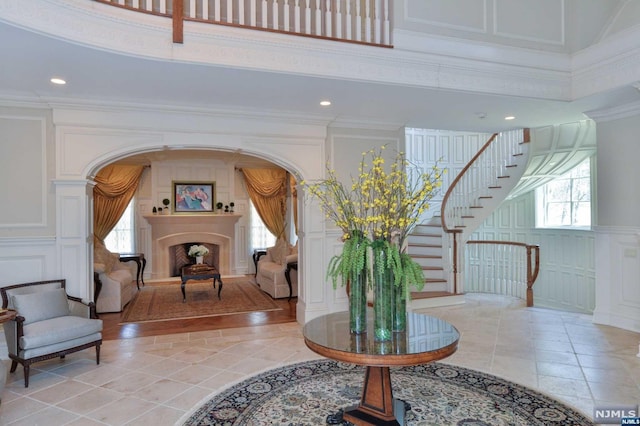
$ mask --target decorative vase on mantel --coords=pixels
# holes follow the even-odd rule
[[[203,256],[196,256],[196,264],[203,264]]]

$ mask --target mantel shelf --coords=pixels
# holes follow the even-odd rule
[[[167,214],[145,215],[144,217],[151,225],[158,224],[163,224],[165,225],[172,224],[209,223],[232,224],[238,221],[243,215],[230,213],[218,214],[180,214]]]

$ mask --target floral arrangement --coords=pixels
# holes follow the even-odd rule
[[[352,176],[350,188],[338,180],[334,170],[327,168],[328,178],[315,183],[301,182],[311,196],[317,198],[327,218],[332,220],[343,231],[344,251],[329,262],[328,273],[335,287],[340,276],[343,284],[363,268],[367,262],[367,252],[369,247],[384,251],[386,260],[384,265],[374,265],[378,268],[389,268],[393,270],[395,286],[402,285],[406,292],[410,284],[422,288],[424,281],[422,269],[405,251],[406,239],[429,206],[429,202],[442,185],[442,172],[436,165],[427,173],[420,172],[407,160],[404,153],[399,152],[389,167],[385,169],[385,159],[382,154],[386,146],[382,146],[379,150],[372,150],[363,153],[357,177]]]
[[[197,257],[206,256],[209,252],[208,248],[206,246],[202,245],[193,245],[189,248],[188,255],[192,257]]]

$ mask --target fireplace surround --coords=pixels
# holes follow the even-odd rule
[[[236,233],[235,226],[241,215],[235,214],[175,214],[173,215],[160,215],[144,216],[151,226],[152,250],[152,258],[151,271],[152,277],[156,279],[169,278],[171,274],[171,252],[170,247],[193,242],[204,243],[218,246],[219,260],[219,270],[222,275],[235,275],[235,247]]]

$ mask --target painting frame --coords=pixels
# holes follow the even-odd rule
[[[215,182],[211,181],[172,181],[172,213],[177,214],[213,214],[215,207]]]

